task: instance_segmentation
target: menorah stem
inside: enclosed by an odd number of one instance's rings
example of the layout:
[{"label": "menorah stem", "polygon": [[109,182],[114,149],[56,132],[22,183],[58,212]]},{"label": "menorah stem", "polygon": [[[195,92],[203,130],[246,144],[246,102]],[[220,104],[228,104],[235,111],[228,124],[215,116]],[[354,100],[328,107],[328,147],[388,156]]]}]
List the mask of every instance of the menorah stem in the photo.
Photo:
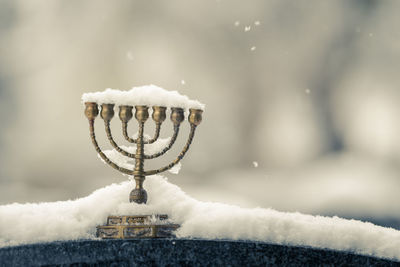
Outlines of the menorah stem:
[{"label": "menorah stem", "polygon": [[144,124],[148,117],[147,107],[143,106],[136,106],[136,112],[135,116],[139,123],[138,136],[136,140],[137,147],[135,157],[135,167],[133,172],[136,183],[136,188],[131,192],[130,197],[130,202],[135,202],[139,204],[147,202],[147,194],[143,187],[143,183],[145,179],[144,162]]},{"label": "menorah stem", "polygon": [[144,124],[143,122],[139,122],[138,138],[137,138],[136,142],[137,146],[135,160],[135,164],[134,175],[143,176],[144,172],[144,156],[143,158],[144,152],[144,144],[143,140],[144,130]]}]

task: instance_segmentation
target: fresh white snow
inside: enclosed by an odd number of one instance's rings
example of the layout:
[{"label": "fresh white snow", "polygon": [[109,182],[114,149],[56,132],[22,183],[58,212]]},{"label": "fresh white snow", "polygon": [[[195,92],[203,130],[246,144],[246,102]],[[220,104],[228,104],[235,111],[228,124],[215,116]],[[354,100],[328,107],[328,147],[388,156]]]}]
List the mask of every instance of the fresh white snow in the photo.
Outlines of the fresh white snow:
[{"label": "fresh white snow", "polygon": [[42,203],[12,204],[0,206],[0,246],[4,246],[60,240],[90,239],[95,238],[95,227],[105,223],[108,215],[138,214],[168,214],[171,221],[181,225],[176,236],[183,238],[193,238],[247,240],[263,241],[278,244],[305,246],[338,250],[349,251],[360,254],[386,258],[400,260],[400,231],[377,226],[370,223],[333,217],[324,217],[282,212],[271,209],[257,208],[247,209],[237,206],[220,203],[204,202],[199,201],[189,196],[177,186],[170,183],[162,176],[155,175],[146,178],[145,185],[149,197],[147,205],[141,205],[128,202],[128,195],[134,186],[133,182],[129,181],[111,185],[97,190],[87,197],[74,200],[49,203]]},{"label": "fresh white snow", "polygon": [[175,174],[179,174],[180,171],[182,166],[181,162],[179,162],[169,170],[170,173]]},{"label": "fresh white snow", "polygon": [[134,87],[128,91],[123,91],[109,88],[104,91],[100,92],[86,93],[82,95],[82,102],[95,102],[99,104],[108,103],[118,105],[132,105],[130,106],[140,105],[155,106],[178,107],[186,109],[192,108],[204,110],[205,105],[196,100],[192,100],[176,91],[168,91],[160,87],[153,85],[146,85],[148,86]]}]

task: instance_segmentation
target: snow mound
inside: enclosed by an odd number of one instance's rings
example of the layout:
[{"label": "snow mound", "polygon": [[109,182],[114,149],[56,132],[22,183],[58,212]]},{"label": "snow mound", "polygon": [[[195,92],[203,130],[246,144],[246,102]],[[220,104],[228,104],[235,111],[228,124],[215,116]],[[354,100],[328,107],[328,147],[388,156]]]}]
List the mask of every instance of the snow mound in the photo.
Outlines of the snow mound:
[{"label": "snow mound", "polygon": [[128,202],[128,195],[134,186],[132,182],[127,181],[119,184],[114,184],[98,190],[86,197],[74,200],[49,203],[12,204],[0,206],[0,246],[6,246],[30,243],[95,238],[95,226],[105,224],[108,215],[168,214],[171,221],[182,225],[177,232],[177,237],[216,239],[247,240],[261,241],[279,244],[302,246],[348,251],[360,254],[392,259],[400,260],[400,231],[354,220],[348,220],[335,217],[327,217],[306,215],[298,213],[287,213],[274,210],[261,208],[247,209],[236,206],[219,203],[201,202],[190,197],[178,187],[170,183],[164,177],[155,175],[147,178],[145,184],[149,197],[147,206]]},{"label": "snow mound", "polygon": [[169,91],[154,85],[146,85],[148,86],[134,87],[128,91],[124,91],[107,88],[105,91],[100,92],[86,93],[82,95],[82,102],[95,102],[99,104],[108,103],[118,105],[128,105],[132,106],[139,105],[156,106],[175,107],[179,107],[187,110],[191,108],[204,110],[205,105],[196,100],[190,100],[187,96],[179,94],[177,91]]}]

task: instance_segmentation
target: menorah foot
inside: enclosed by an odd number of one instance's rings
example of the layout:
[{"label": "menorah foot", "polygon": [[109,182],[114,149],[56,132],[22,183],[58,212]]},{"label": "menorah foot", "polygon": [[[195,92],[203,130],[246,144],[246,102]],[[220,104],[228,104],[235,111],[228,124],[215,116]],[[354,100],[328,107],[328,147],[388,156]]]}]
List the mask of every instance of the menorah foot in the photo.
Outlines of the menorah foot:
[{"label": "menorah foot", "polygon": [[103,226],[97,226],[96,236],[103,239],[123,239],[146,238],[166,238],[175,237],[174,231],[179,228],[178,224],[167,223],[168,215],[133,215],[131,216],[108,216],[107,224]]},{"label": "menorah foot", "polygon": [[139,189],[135,188],[135,189],[131,191],[130,196],[129,198],[130,202],[134,202],[140,204],[146,204],[147,200],[147,191],[142,188]]}]

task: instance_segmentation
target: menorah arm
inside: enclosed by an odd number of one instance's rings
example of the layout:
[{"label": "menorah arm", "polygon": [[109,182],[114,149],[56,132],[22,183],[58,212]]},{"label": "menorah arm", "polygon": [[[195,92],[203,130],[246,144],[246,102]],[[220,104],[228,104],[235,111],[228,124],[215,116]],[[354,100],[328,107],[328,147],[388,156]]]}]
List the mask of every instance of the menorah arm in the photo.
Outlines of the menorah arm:
[{"label": "menorah arm", "polygon": [[123,134],[126,140],[131,143],[137,143],[137,140],[135,139],[130,138],[127,131],[127,126],[128,126],[127,122],[122,122]]},{"label": "menorah arm", "polygon": [[191,123],[191,128],[188,140],[186,144],[181,152],[175,160],[168,165],[162,168],[156,170],[146,171],[145,173],[146,177],[148,175],[153,175],[158,173],[163,172],[170,169],[178,163],[180,162],[180,161],[185,155],[189,148],[191,144],[195,133],[196,127],[196,125],[192,124]]},{"label": "menorah arm", "polygon": [[110,128],[110,122],[105,120],[104,122],[105,124],[105,129],[107,136],[112,146],[119,152],[123,155],[131,158],[135,158],[135,154],[130,153],[122,149],[117,145],[112,136]]},{"label": "menorah arm", "polygon": [[[161,125],[162,124],[158,123],[156,125],[154,137],[152,139],[144,141],[143,143],[146,144],[151,144],[158,140],[160,133]],[[127,130],[127,123],[125,122],[122,123],[123,129],[123,134],[126,140],[131,143],[137,143],[137,140],[129,137]]]},{"label": "menorah arm", "polygon": [[151,144],[155,142],[157,140],[158,140],[160,134],[161,124],[162,123],[156,123],[155,133],[153,138],[149,140],[142,142],[145,144]]},{"label": "menorah arm", "polygon": [[89,120],[90,136],[93,144],[96,150],[102,159],[108,164],[115,169],[123,173],[130,175],[132,175],[132,171],[121,167],[111,161],[101,150],[97,143],[94,131],[94,120]]},{"label": "menorah arm", "polygon": [[179,124],[175,124],[177,125],[174,125],[174,131],[173,136],[172,136],[170,141],[166,147],[161,151],[152,155],[144,155],[144,158],[147,159],[151,159],[156,158],[164,154],[171,149],[171,148],[175,142],[177,138],[179,131]]}]

